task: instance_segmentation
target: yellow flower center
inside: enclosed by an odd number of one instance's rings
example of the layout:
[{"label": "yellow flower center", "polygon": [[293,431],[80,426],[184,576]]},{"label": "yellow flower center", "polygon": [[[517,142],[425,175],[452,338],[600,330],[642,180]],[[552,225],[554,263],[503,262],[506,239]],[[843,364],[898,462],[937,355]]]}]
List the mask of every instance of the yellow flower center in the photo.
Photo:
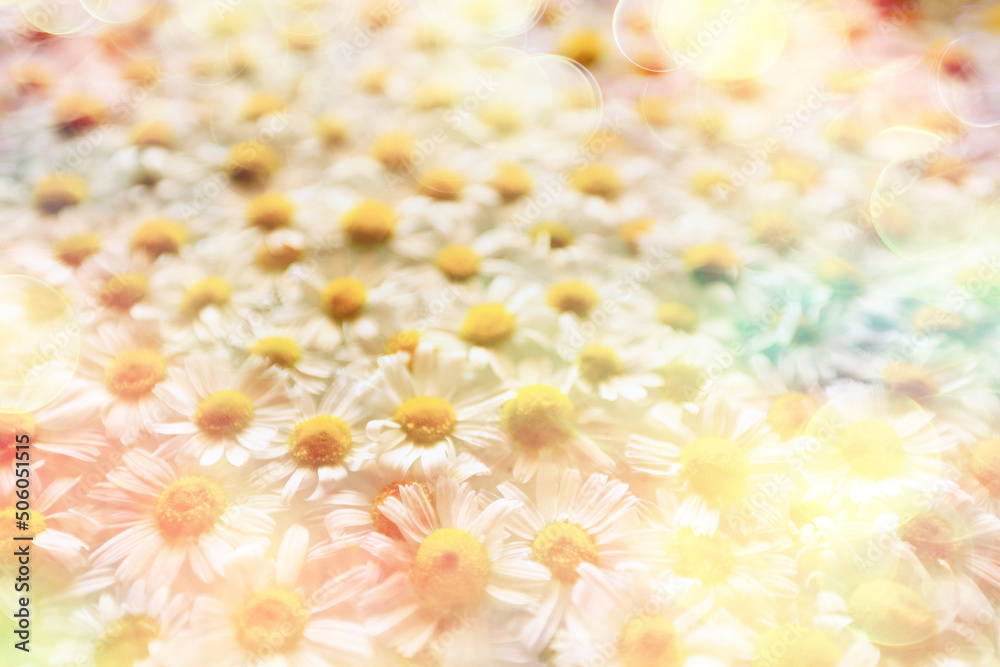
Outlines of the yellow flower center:
[{"label": "yellow flower center", "polygon": [[547,302],[549,306],[563,313],[570,312],[575,314],[579,317],[585,318],[599,302],[599,297],[597,293],[590,285],[578,280],[568,280],[554,284],[547,293]]},{"label": "yellow flower center", "polygon": [[660,616],[634,616],[626,622],[616,640],[617,653],[624,667],[683,667],[685,653],[676,629],[668,620]]},{"label": "yellow flower center", "polygon": [[277,95],[265,92],[257,91],[248,96],[241,107],[240,114],[243,120],[251,121],[255,121],[265,116],[279,112],[285,109],[286,104],[284,99]]},{"label": "yellow flower center", "polygon": [[398,332],[392,335],[385,345],[385,354],[390,355],[403,351],[413,354],[418,346],[421,339],[420,331],[407,330]]},{"label": "yellow flower center", "polygon": [[973,454],[972,461],[973,474],[980,483],[989,490],[991,495],[1000,497],[1000,439],[989,439],[982,442]]},{"label": "yellow flower center", "polygon": [[921,561],[927,564],[937,564],[942,561],[953,565],[962,551],[962,542],[955,534],[950,523],[940,515],[931,511],[925,511],[918,514],[900,526],[899,537],[910,545],[915,553]]},{"label": "yellow flower center", "polygon": [[161,534],[170,538],[180,538],[197,536],[209,531],[223,515],[227,507],[227,495],[221,484],[214,480],[200,475],[193,475],[175,479],[161,492],[157,499],[154,512],[154,519]]},{"label": "yellow flower center", "polygon": [[554,222],[541,222],[532,227],[530,234],[532,241],[535,242],[544,235],[548,236],[550,249],[559,249],[567,247],[572,244],[574,237],[572,230],[567,226],[563,224]]},{"label": "yellow flower center", "polygon": [[100,250],[102,242],[101,238],[98,234],[91,232],[85,232],[60,238],[53,246],[53,256],[66,265],[74,268],[78,267],[88,258],[95,254]]},{"label": "yellow flower center", "polygon": [[421,395],[407,399],[397,407],[394,419],[413,442],[422,445],[434,444],[451,434],[457,421],[454,409],[449,402],[441,398]]},{"label": "yellow flower center", "polygon": [[598,384],[623,373],[623,365],[617,353],[610,347],[598,344],[590,344],[583,349],[577,361],[582,377],[593,384]]},{"label": "yellow flower center", "polygon": [[144,347],[125,351],[116,356],[106,369],[105,384],[109,391],[119,397],[134,399],[148,395],[157,384],[166,378],[166,361],[159,352]]},{"label": "yellow flower center", "polygon": [[682,475],[699,495],[712,502],[731,503],[741,498],[745,493],[750,473],[750,464],[746,453],[730,439],[716,436],[702,436],[688,443],[681,452]]},{"label": "yellow flower center", "polygon": [[728,175],[721,171],[713,169],[706,169],[696,172],[691,180],[690,185],[692,192],[697,196],[704,198],[714,197],[732,185]]},{"label": "yellow flower center", "polygon": [[780,395],[775,398],[768,410],[765,420],[782,439],[787,440],[798,436],[802,434],[817,409],[816,401],[807,394],[793,392]]},{"label": "yellow flower center", "polygon": [[300,244],[288,241],[275,243],[269,240],[263,240],[255,252],[254,261],[258,267],[266,271],[283,272],[290,266],[302,258],[304,250]]},{"label": "yellow flower center", "polygon": [[798,667],[807,665],[811,667],[837,667],[844,656],[839,647],[827,633],[817,629],[794,625],[783,625],[771,630],[764,635],[756,646],[753,667]]},{"label": "yellow flower center", "polygon": [[798,226],[795,220],[782,210],[769,210],[760,212],[753,217],[750,223],[750,231],[757,240],[779,251],[785,250],[795,243],[798,232]]},{"label": "yellow flower center", "polygon": [[246,209],[246,219],[250,225],[269,231],[290,225],[296,208],[294,203],[287,195],[280,193],[264,193],[251,200]]},{"label": "yellow flower center", "polygon": [[689,364],[682,362],[672,362],[662,369],[662,374],[664,381],[661,392],[665,399],[677,404],[689,403],[696,400],[702,389],[707,379],[703,371]]},{"label": "yellow flower center", "polygon": [[698,317],[695,311],[688,305],[678,301],[669,301],[661,304],[657,311],[657,317],[659,322],[676,330],[691,333],[698,327]]},{"label": "yellow flower center", "polygon": [[619,229],[619,236],[633,253],[638,251],[640,241],[642,237],[650,233],[655,225],[655,221],[651,218],[641,218],[623,224]]},{"label": "yellow flower center", "polygon": [[487,550],[481,541],[468,532],[453,528],[441,528],[427,536],[419,546],[411,567],[410,576],[411,584],[416,595],[427,607],[444,612],[452,612],[467,608],[479,602],[484,595],[489,579],[491,565]]},{"label": "yellow flower center", "polygon": [[103,122],[107,115],[108,109],[101,99],[87,93],[72,93],[57,99],[54,104],[56,123],[60,130],[67,134],[78,134],[97,126]]},{"label": "yellow flower center", "polygon": [[432,494],[424,483],[419,483],[414,480],[403,480],[405,481],[392,482],[383,487],[376,495],[373,501],[371,512],[374,527],[376,531],[393,539],[402,539],[402,533],[398,527],[381,512],[381,506],[391,497],[401,500],[400,486],[417,483],[429,502],[433,505]]},{"label": "yellow flower center", "polygon": [[411,165],[416,151],[416,140],[414,136],[404,131],[390,131],[378,137],[371,146],[371,155],[388,169],[394,171],[403,171]]},{"label": "yellow flower center", "polygon": [[920,594],[899,583],[887,580],[875,580],[860,584],[848,598],[848,613],[857,625],[865,632],[872,643],[885,647],[910,646],[928,639],[936,633],[937,629],[935,618],[927,603]]},{"label": "yellow flower center", "polygon": [[428,197],[444,201],[450,201],[458,199],[465,187],[465,179],[459,172],[446,168],[437,168],[426,171],[420,178],[418,188],[419,193]]},{"label": "yellow flower center", "polygon": [[249,653],[256,656],[271,656],[275,653],[283,653],[293,650],[301,641],[310,616],[308,609],[299,595],[292,591],[274,588],[252,593],[236,608],[232,618],[237,643]]},{"label": "yellow flower center", "polygon": [[437,268],[449,279],[455,281],[466,280],[478,274],[480,266],[480,258],[478,254],[472,247],[463,245],[448,245],[441,249],[437,255],[435,262]]},{"label": "yellow flower center", "polygon": [[502,408],[502,422],[513,441],[529,449],[534,450],[562,445],[572,437],[576,427],[576,409],[568,397],[556,388],[545,385],[537,384],[524,387],[517,392],[516,396],[505,403]]},{"label": "yellow flower center", "polygon": [[584,561],[595,565],[598,560],[598,550],[595,540],[577,524],[569,521],[557,521],[547,525],[537,534],[532,543],[532,558],[547,567],[558,580],[565,583],[573,583],[579,579],[577,568]]},{"label": "yellow flower center", "polygon": [[341,219],[341,226],[348,239],[352,244],[362,246],[370,246],[384,243],[392,238],[397,221],[397,217],[392,207],[380,201],[368,199],[360,202],[346,212]]},{"label": "yellow flower center", "polygon": [[103,635],[94,648],[94,661],[97,667],[130,667],[150,656],[149,644],[160,635],[158,623],[153,619],[143,615],[126,615],[108,625]]},{"label": "yellow flower center", "polygon": [[456,93],[452,85],[444,82],[428,81],[417,88],[414,92],[411,101],[412,105],[418,110],[425,111],[436,109],[448,109],[454,104]]},{"label": "yellow flower center", "polygon": [[514,134],[521,130],[524,125],[524,118],[520,110],[513,105],[502,103],[491,103],[484,105],[478,114],[479,120],[493,131],[496,135],[507,136]]},{"label": "yellow flower center", "polygon": [[270,365],[284,369],[293,368],[302,358],[302,352],[298,345],[290,338],[281,336],[269,336],[258,339],[250,348],[250,354],[265,358]]},{"label": "yellow flower center", "polygon": [[203,398],[196,408],[194,416],[194,420],[201,431],[207,434],[217,436],[232,436],[241,432],[250,424],[255,412],[254,404],[245,394],[237,390],[220,390]]},{"label": "yellow flower center", "polygon": [[340,464],[350,452],[353,445],[350,427],[341,419],[326,415],[321,415],[297,423],[290,435],[288,445],[291,456],[298,463],[315,467]]},{"label": "yellow flower center", "polygon": [[917,402],[924,402],[938,393],[938,385],[933,375],[922,367],[903,362],[893,362],[886,367],[883,373],[883,378],[890,389],[903,394]]},{"label": "yellow flower center", "polygon": [[107,280],[99,291],[99,298],[105,307],[127,310],[145,298],[148,288],[148,282],[144,275],[137,273],[122,273],[114,276]]},{"label": "yellow flower center", "polygon": [[616,171],[608,165],[600,163],[594,163],[585,166],[574,172],[571,178],[571,185],[583,194],[601,197],[607,199],[616,199],[624,189],[624,184]]},{"label": "yellow flower center", "polygon": [[361,281],[352,277],[344,276],[330,281],[323,289],[320,296],[321,305],[325,313],[336,322],[349,321],[359,316],[367,303],[367,289]]},{"label": "yellow flower center", "polygon": [[166,218],[153,218],[141,222],[135,229],[131,238],[131,246],[134,251],[144,251],[154,259],[164,254],[177,254],[180,248],[188,242],[189,236],[187,228],[180,222]]},{"label": "yellow flower center", "polygon": [[503,201],[509,203],[515,201],[530,192],[533,184],[531,174],[522,166],[512,163],[501,163],[498,167],[489,184],[497,191]]},{"label": "yellow flower center", "polygon": [[192,283],[185,291],[181,300],[180,307],[182,311],[190,316],[196,316],[205,308],[211,306],[219,307],[228,303],[232,294],[232,288],[228,281],[218,276],[209,276]]},{"label": "yellow flower center", "polygon": [[593,29],[581,29],[563,36],[559,41],[556,48],[556,53],[575,61],[585,67],[589,67],[599,61],[604,51],[604,39],[600,31]]},{"label": "yellow flower center", "polygon": [[879,481],[899,474],[905,459],[905,452],[902,440],[892,426],[881,420],[862,420],[849,425],[841,435],[838,444],[841,453],[854,474]]},{"label": "yellow flower center", "polygon": [[720,243],[707,243],[693,246],[686,249],[682,255],[683,262],[696,280],[703,283],[712,281],[729,280],[736,278],[741,268],[741,263],[735,252],[730,246]]},{"label": "yellow flower center", "polygon": [[155,147],[170,148],[174,143],[174,132],[170,125],[160,120],[150,120],[137,123],[130,128],[129,135],[129,140],[132,145],[143,147]]},{"label": "yellow flower center", "polygon": [[[32,414],[21,412],[12,412],[10,413],[0,413],[0,461],[8,462],[14,459],[17,444],[27,445],[34,444],[37,436],[37,424]],[[17,437],[28,435],[26,442],[17,443]]]},{"label": "yellow flower center", "polygon": [[245,141],[236,144],[230,148],[224,165],[228,174],[237,184],[249,186],[263,185],[280,166],[281,160],[278,154],[270,147],[258,141]]},{"label": "yellow flower center", "polygon": [[68,207],[78,205],[87,196],[87,184],[83,179],[72,175],[59,172],[45,175],[36,182],[32,195],[34,205],[41,211],[54,214]]},{"label": "yellow flower center", "polygon": [[336,115],[330,114],[321,117],[317,119],[314,129],[315,135],[328,147],[338,146],[344,143],[348,135],[348,128],[344,119]]},{"label": "yellow flower center", "polygon": [[516,318],[500,303],[484,303],[470,307],[461,326],[459,334],[460,338],[473,345],[484,347],[495,347],[507,340],[514,332],[516,325]]}]

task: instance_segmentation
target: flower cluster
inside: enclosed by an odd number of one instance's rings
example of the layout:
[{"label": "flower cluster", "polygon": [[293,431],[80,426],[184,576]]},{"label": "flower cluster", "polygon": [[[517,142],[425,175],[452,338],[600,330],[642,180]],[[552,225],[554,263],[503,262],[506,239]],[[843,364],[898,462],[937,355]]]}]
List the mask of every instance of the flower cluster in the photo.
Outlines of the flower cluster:
[{"label": "flower cluster", "polygon": [[[1000,368],[993,359],[1000,330],[1000,238],[995,233],[1000,111],[1000,10],[945,2],[872,0],[447,1],[79,2],[5,9],[0,190],[0,351],[29,368],[0,372],[0,572],[15,581],[14,537],[32,536],[32,653],[12,648],[13,583],[0,592],[3,665],[293,667],[364,665],[622,667],[971,667],[1000,664]],[[16,461],[23,435],[30,441],[30,528],[19,525]]]}]

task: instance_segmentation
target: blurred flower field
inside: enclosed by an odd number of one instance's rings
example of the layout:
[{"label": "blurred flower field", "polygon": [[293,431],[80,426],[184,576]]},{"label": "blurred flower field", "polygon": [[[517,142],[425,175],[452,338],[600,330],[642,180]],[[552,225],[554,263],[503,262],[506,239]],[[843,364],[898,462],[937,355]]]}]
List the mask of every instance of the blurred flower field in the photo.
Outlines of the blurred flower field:
[{"label": "blurred flower field", "polygon": [[28,0],[0,5],[0,575],[0,664],[5,666],[422,667],[972,667],[1000,665],[1000,204],[1000,4],[925,0]]}]

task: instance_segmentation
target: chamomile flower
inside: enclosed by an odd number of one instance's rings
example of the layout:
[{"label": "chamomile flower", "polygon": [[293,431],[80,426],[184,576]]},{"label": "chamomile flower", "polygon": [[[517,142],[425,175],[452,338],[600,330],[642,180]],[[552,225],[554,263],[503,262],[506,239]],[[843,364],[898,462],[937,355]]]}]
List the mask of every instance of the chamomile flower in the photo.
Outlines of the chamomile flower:
[{"label": "chamomile flower", "polygon": [[807,430],[807,436],[818,439],[818,446],[803,468],[807,479],[833,482],[835,491],[832,501],[836,507],[844,503],[865,503],[877,498],[896,496],[906,489],[938,489],[954,486],[954,471],[949,464],[941,460],[941,453],[954,445],[949,435],[938,432],[933,423],[933,415],[908,399],[897,399],[880,388],[851,383],[831,396],[830,401],[814,415]]},{"label": "chamomile flower", "polygon": [[154,393],[155,387],[166,379],[168,364],[176,356],[165,349],[157,326],[149,323],[144,326],[122,331],[110,323],[104,323],[96,330],[93,344],[81,369],[99,383],[101,419],[109,436],[125,444],[134,444],[143,433],[148,433],[151,426],[166,415],[166,407]]},{"label": "chamomile flower", "polygon": [[433,489],[434,504],[418,485],[410,484],[399,487],[400,497],[388,497],[380,508],[386,518],[398,527],[403,538],[399,541],[378,533],[370,534],[362,545],[388,567],[386,577],[363,594],[359,606],[366,628],[405,657],[413,657],[438,633],[460,622],[470,631],[456,633],[457,642],[469,642],[488,630],[488,611],[529,604],[533,597],[524,590],[547,578],[540,564],[527,562],[505,547],[506,523],[520,507],[516,500],[500,499],[484,506],[478,496],[466,485],[441,477]]},{"label": "chamomile flower", "polygon": [[89,495],[103,504],[104,524],[114,533],[90,554],[93,567],[115,566],[117,578],[127,582],[143,579],[168,585],[182,573],[189,571],[201,581],[210,582],[223,572],[224,563],[241,545],[266,544],[275,524],[271,515],[280,506],[277,495],[243,496],[237,479],[228,474],[194,465],[175,467],[147,452],[135,449],[123,454],[122,466],[109,473],[107,481],[96,484]]},{"label": "chamomile flower", "polygon": [[556,349],[560,356],[574,364],[572,373],[574,385],[586,392],[595,394],[607,401],[638,401],[645,398],[664,383],[664,378],[653,371],[661,364],[658,346],[634,334],[630,335],[621,327],[616,330],[601,330],[595,335],[584,335],[590,328],[587,321],[582,322],[569,318],[560,318],[560,338],[556,343]]},{"label": "chamomile flower", "polygon": [[209,466],[224,457],[233,465],[241,466],[251,457],[251,451],[262,451],[274,442],[278,428],[294,417],[294,409],[283,378],[273,369],[262,370],[258,363],[248,362],[235,369],[224,355],[195,355],[187,358],[184,363],[170,370],[165,381],[157,384],[152,392],[174,413],[151,426],[155,433],[171,436],[163,442],[158,451],[160,455],[194,458]]},{"label": "chamomile flower", "polygon": [[183,594],[171,595],[168,588],[149,585],[144,581],[137,581],[109,592],[102,593],[96,602],[77,609],[72,616],[75,624],[70,637],[61,641],[53,657],[53,665],[83,665],[87,667],[101,667],[105,665],[130,662],[135,665],[155,664],[156,660],[164,660],[163,652],[184,625],[189,615],[190,600]]},{"label": "chamomile flower", "polygon": [[306,344],[307,337],[301,325],[285,325],[266,322],[262,326],[256,327],[245,336],[233,335],[231,339],[238,351],[239,358],[241,362],[247,359],[255,360],[263,366],[273,368],[279,374],[285,376],[289,385],[311,394],[320,394],[327,385],[329,379],[335,375],[337,366],[317,349]]},{"label": "chamomile flower", "polygon": [[296,418],[280,427],[275,439],[282,444],[256,452],[256,457],[273,459],[253,473],[249,479],[250,484],[258,484],[265,488],[279,481],[284,481],[281,497],[285,505],[300,491],[311,491],[310,501],[331,493],[338,482],[367,463],[371,457],[370,446],[364,435],[370,409],[360,401],[353,377],[347,375],[339,378],[318,398],[303,396],[297,403]]},{"label": "chamomile flower", "polygon": [[710,397],[701,413],[673,423],[656,422],[657,436],[635,433],[630,439],[624,456],[632,469],[669,483],[682,499],[678,508],[677,521],[698,536],[711,536],[718,530],[723,519],[728,523],[740,520],[773,525],[781,519],[780,500],[767,487],[783,478],[779,466],[785,452],[776,446],[777,438],[765,423],[763,414],[751,409],[726,406],[716,397]]},{"label": "chamomile flower", "polygon": [[201,660],[210,655],[214,663],[234,667],[277,660],[286,665],[303,666],[325,664],[329,661],[344,665],[368,665],[373,649],[368,635],[360,624],[342,618],[324,596],[314,589],[302,575],[309,541],[308,531],[301,526],[291,526],[285,533],[273,559],[265,557],[263,549],[246,546],[237,550],[226,566],[226,586],[219,598],[202,596],[195,600],[191,614],[192,629],[176,647],[179,655]]},{"label": "chamomile flower", "polygon": [[751,632],[723,609],[713,605],[712,600],[705,598],[693,605],[675,599],[669,587],[648,577],[619,596],[593,596],[584,613],[580,613],[558,633],[550,646],[553,656],[553,664],[559,667],[569,667],[599,660],[615,667],[640,667],[659,665],[675,667],[732,664],[749,659],[752,653]]},{"label": "chamomile flower", "polygon": [[380,358],[378,371],[370,381],[364,400],[379,417],[368,423],[366,433],[375,443],[373,451],[382,465],[405,474],[416,465],[426,476],[441,472],[455,459],[458,446],[469,447],[474,453],[503,445],[503,434],[499,427],[499,407],[512,396],[488,369],[477,371],[464,369],[465,355],[438,349],[426,343],[420,343],[411,355],[400,353]]},{"label": "chamomile flower", "polygon": [[468,351],[469,360],[476,366],[490,365],[501,375],[508,374],[516,352],[533,343],[544,347],[547,341],[543,298],[537,286],[523,287],[507,276],[498,276],[484,289],[473,296],[451,301],[436,320],[434,330],[428,332],[428,340],[440,340],[443,345],[460,346]]},{"label": "chamomile flower", "polygon": [[624,482],[608,480],[607,475],[595,474],[584,480],[580,471],[571,469],[560,472],[554,468],[548,467],[540,471],[535,481],[534,501],[522,490],[510,483],[499,484],[498,490],[502,496],[520,502],[523,508],[508,522],[512,537],[511,550],[519,552],[523,558],[539,563],[548,569],[549,576],[537,612],[522,626],[521,639],[529,652],[538,652],[548,643],[570,609],[581,612],[588,588],[619,590],[632,585],[628,570],[641,568],[635,549],[635,533],[639,525],[634,507],[636,500]]},{"label": "chamomile flower", "polygon": [[795,582],[796,564],[792,557],[793,542],[778,529],[768,529],[745,535],[723,527],[711,534],[699,534],[689,526],[683,524],[679,511],[682,501],[668,491],[658,488],[656,505],[645,505],[642,509],[650,528],[640,539],[644,545],[643,554],[654,576],[668,576],[677,595],[694,599],[707,596],[752,627],[765,618],[775,619],[783,607],[799,590]]}]

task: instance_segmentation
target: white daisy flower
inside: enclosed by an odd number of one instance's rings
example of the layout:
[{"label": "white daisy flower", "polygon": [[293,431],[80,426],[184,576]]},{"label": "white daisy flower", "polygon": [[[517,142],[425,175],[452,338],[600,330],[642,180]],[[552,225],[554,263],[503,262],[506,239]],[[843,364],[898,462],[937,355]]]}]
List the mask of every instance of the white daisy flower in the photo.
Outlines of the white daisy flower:
[{"label": "white daisy flower", "polygon": [[311,394],[319,394],[326,388],[329,380],[337,371],[337,365],[319,350],[307,344],[308,339],[302,326],[276,324],[270,321],[263,321],[261,325],[235,331],[228,336],[227,342],[237,349],[241,362],[249,358],[258,361],[262,366],[274,368],[279,374],[285,376],[289,386],[303,390]]},{"label": "white daisy flower", "polygon": [[374,414],[387,416],[370,421],[365,432],[376,443],[372,451],[386,467],[405,473],[416,465],[427,477],[442,471],[457,457],[456,445],[468,446],[474,453],[503,445],[503,434],[498,425],[500,406],[513,395],[503,389],[498,378],[486,369],[476,371],[465,368],[465,355],[441,350],[422,342],[411,356],[403,353],[380,358],[378,370],[365,389],[364,400]]},{"label": "white daisy flower", "polygon": [[241,547],[226,564],[226,585],[219,597],[201,596],[195,600],[191,614],[191,629],[180,638],[175,648],[178,656],[203,661],[208,655],[213,663],[229,667],[272,664],[307,666],[326,664],[368,665],[374,649],[363,625],[340,618],[335,609],[337,602],[323,595],[323,589],[316,590],[302,575],[309,539],[308,531],[301,526],[292,525],[286,532],[273,559],[266,558],[263,549],[249,546]]},{"label": "white daisy flower", "polygon": [[459,345],[467,350],[470,361],[477,366],[489,365],[501,375],[508,375],[517,356],[530,344],[546,347],[550,338],[545,334],[549,328],[541,294],[537,286],[520,284],[506,276],[497,276],[480,294],[450,303],[436,320],[434,330],[428,332],[428,340],[436,340],[447,346]]},{"label": "white daisy flower", "polygon": [[405,657],[413,657],[437,634],[459,624],[468,630],[456,633],[455,642],[460,643],[499,639],[489,629],[489,611],[528,606],[533,598],[524,589],[549,577],[542,566],[527,562],[504,546],[506,523],[519,508],[519,502],[508,499],[497,500],[483,507],[479,498],[468,486],[440,477],[435,487],[433,505],[418,484],[399,487],[400,498],[389,497],[380,507],[384,515],[398,527],[403,539],[396,540],[378,533],[369,534],[362,546],[387,567],[387,576],[363,594],[359,606],[366,628]]},{"label": "white daisy flower", "polygon": [[786,499],[771,491],[770,484],[776,484],[782,489],[779,467],[786,453],[775,446],[777,439],[764,422],[764,415],[754,409],[726,407],[718,397],[710,397],[700,415],[672,423],[656,423],[661,434],[653,437],[637,433],[630,438],[624,457],[633,470],[669,482],[682,499],[677,518],[680,525],[690,527],[697,536],[710,536],[718,530],[723,519],[728,523],[760,523],[774,525],[782,520],[783,513],[779,508]]},{"label": "white daisy flower", "polygon": [[297,414],[295,419],[281,425],[275,439],[284,443],[255,453],[256,457],[273,459],[253,472],[248,480],[251,485],[265,488],[281,481],[285,481],[281,494],[282,502],[287,505],[298,492],[311,491],[308,501],[312,501],[332,493],[335,487],[351,473],[363,467],[371,459],[370,444],[365,438],[365,427],[369,418],[369,408],[359,400],[355,377],[342,376],[330,386],[321,397],[302,396],[297,402]]},{"label": "white daisy flower", "polygon": [[906,489],[921,490],[941,490],[955,486],[953,468],[941,459],[941,453],[954,446],[953,440],[945,434],[938,433],[933,424],[933,414],[924,410],[908,399],[900,399],[886,393],[882,388],[852,383],[830,392],[830,401],[814,415],[807,429],[807,436],[816,440],[818,445],[804,462],[803,473],[808,480],[832,482],[836,493],[831,500],[835,508],[844,503],[865,503],[878,498],[897,496]]},{"label": "white daisy flower", "polygon": [[166,407],[154,393],[155,387],[166,379],[168,365],[176,356],[165,350],[158,326],[150,323],[123,330],[107,322],[98,326],[92,337],[87,340],[92,343],[81,364],[81,372],[96,381],[91,389],[98,391],[101,419],[109,436],[127,445],[133,444],[157,422],[166,417]]},{"label": "white daisy flower", "polygon": [[659,665],[675,667],[721,666],[749,660],[752,654],[751,632],[723,609],[713,606],[713,601],[707,598],[694,605],[685,605],[657,582],[647,580],[614,597],[593,595],[584,613],[579,614],[558,633],[550,646],[553,664],[559,667],[569,667],[598,661],[614,667],[632,667]]},{"label": "white daisy flower", "polygon": [[282,377],[272,369],[263,370],[258,364],[250,362],[234,369],[224,355],[195,355],[169,372],[166,380],[154,388],[154,394],[176,413],[171,421],[159,421],[151,427],[155,433],[172,436],[160,445],[158,455],[191,457],[199,459],[202,465],[211,465],[224,457],[235,466],[243,465],[251,457],[251,451],[264,451],[274,442],[278,428],[293,419],[294,408]]},{"label": "white daisy flower", "polygon": [[189,614],[190,600],[183,594],[171,595],[167,587],[152,588],[144,581],[138,581],[111,592],[102,593],[96,603],[77,609],[72,616],[76,626],[70,630],[71,637],[63,640],[56,649],[52,665],[78,665],[84,667],[101,667],[123,661],[129,661],[140,667],[156,664],[166,659],[162,652],[185,624]]},{"label": "white daisy flower", "polygon": [[239,480],[224,473],[194,466],[175,468],[152,454],[139,450],[131,450],[123,455],[122,466],[110,472],[107,481],[96,484],[89,494],[94,500],[104,504],[104,524],[116,532],[91,554],[93,567],[116,566],[116,577],[127,582],[144,579],[169,585],[186,567],[201,581],[210,582],[223,571],[224,562],[242,544],[266,544],[275,524],[270,515],[279,508],[277,495],[240,496]]},{"label": "white daisy flower", "polygon": [[607,475],[593,474],[585,480],[578,470],[563,470],[548,467],[538,472],[533,502],[521,489],[506,481],[496,488],[502,496],[518,501],[523,506],[507,523],[513,538],[508,547],[525,558],[542,564],[549,572],[540,607],[523,626],[520,638],[530,653],[537,653],[548,643],[570,609],[581,611],[587,588],[625,590],[632,582],[627,570],[641,568],[634,546],[635,532],[640,527],[634,507],[636,500],[624,482],[608,480]]},{"label": "white daisy flower", "polygon": [[776,619],[785,606],[800,591],[795,581],[796,563],[792,556],[793,541],[778,529],[759,530],[747,536],[722,528],[712,533],[697,533],[692,527],[682,523],[682,503],[666,490],[657,489],[657,505],[644,505],[643,514],[650,527],[640,538],[644,557],[655,577],[665,576],[677,594],[697,599],[705,595],[753,628],[762,618]]}]

